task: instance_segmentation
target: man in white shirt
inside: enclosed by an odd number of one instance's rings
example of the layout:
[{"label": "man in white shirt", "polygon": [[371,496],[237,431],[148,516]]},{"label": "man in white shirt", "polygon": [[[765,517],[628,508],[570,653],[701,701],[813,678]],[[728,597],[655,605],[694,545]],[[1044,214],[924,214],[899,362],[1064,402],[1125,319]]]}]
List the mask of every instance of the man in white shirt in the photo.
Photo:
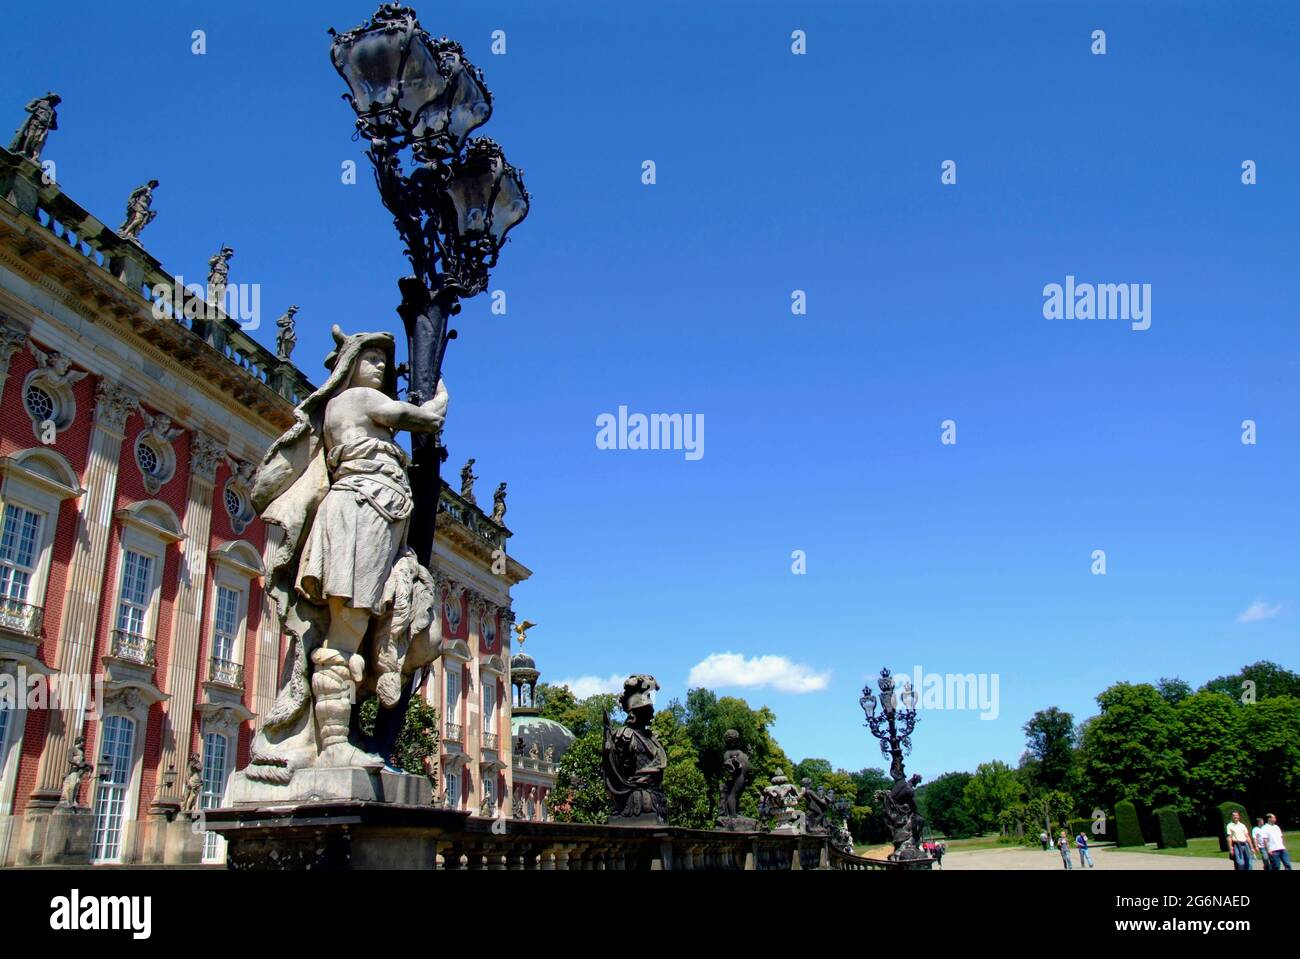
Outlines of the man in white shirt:
[{"label": "man in white shirt", "polygon": [[1234,864],[1235,870],[1250,870],[1252,866],[1252,860],[1256,847],[1246,823],[1242,822],[1240,812],[1235,810],[1231,813],[1231,821],[1226,824],[1226,834]]},{"label": "man in white shirt", "polygon": [[1258,817],[1255,826],[1251,831],[1251,836],[1253,840],[1263,867],[1267,871],[1272,869],[1271,861],[1268,854],[1264,831],[1265,821],[1263,817]]},{"label": "man in white shirt", "polygon": [[1286,848],[1283,834],[1279,826],[1275,815],[1269,813],[1267,817],[1267,823],[1263,828],[1263,835],[1273,870],[1292,870],[1289,853]]}]

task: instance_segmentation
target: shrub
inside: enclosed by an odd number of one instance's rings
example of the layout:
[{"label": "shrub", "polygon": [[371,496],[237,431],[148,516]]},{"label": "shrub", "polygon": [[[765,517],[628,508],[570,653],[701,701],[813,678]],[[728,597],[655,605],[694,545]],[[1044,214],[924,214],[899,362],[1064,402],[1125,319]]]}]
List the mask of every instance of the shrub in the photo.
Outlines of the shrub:
[{"label": "shrub", "polygon": [[1145,844],[1139,821],[1137,809],[1132,801],[1122,800],[1116,803],[1115,811],[1116,827],[1116,846],[1140,846]]},{"label": "shrub", "polygon": [[1103,837],[1093,833],[1092,828],[1093,820],[1085,818],[1074,818],[1069,821],[1069,827],[1070,836],[1072,841],[1080,832],[1084,833],[1090,843],[1101,841]]},{"label": "shrub", "polygon": [[1159,807],[1154,812],[1158,828],[1157,848],[1185,848],[1187,843],[1182,825],[1177,810],[1172,807]]},{"label": "shrub", "polygon": [[1242,820],[1249,830],[1251,822],[1246,809],[1241,803],[1230,801],[1219,804],[1218,808],[1221,820],[1218,834],[1220,849],[1223,853],[1228,851],[1228,845],[1226,835],[1226,826],[1231,821],[1233,811],[1239,812]]}]

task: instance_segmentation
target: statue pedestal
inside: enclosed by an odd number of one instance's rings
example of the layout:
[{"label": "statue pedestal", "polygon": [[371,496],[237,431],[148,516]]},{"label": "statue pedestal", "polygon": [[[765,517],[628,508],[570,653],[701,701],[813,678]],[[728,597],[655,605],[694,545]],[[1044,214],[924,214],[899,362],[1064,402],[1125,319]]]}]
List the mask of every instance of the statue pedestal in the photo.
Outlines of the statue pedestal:
[{"label": "statue pedestal", "polygon": [[353,801],[392,803],[417,806],[431,805],[432,787],[427,777],[392,771],[382,768],[344,767],[323,769],[307,768],[296,770],[288,784],[272,784],[249,779],[245,769],[235,773],[227,790],[224,805],[234,807],[261,806],[302,803]]},{"label": "statue pedestal", "polygon": [[717,821],[719,828],[726,831],[735,832],[757,832],[759,828],[757,820],[740,816],[734,816],[730,817],[719,817]]},{"label": "statue pedestal", "polygon": [[30,848],[27,856],[19,858],[19,865],[88,865],[91,859],[94,830],[94,816],[90,808],[78,806],[72,807],[56,806],[51,809],[37,809],[29,811],[27,823],[33,847],[39,842],[39,848]]},{"label": "statue pedestal", "polygon": [[182,864],[196,864],[203,861],[204,843],[204,832],[199,827],[200,821],[186,813],[177,813],[173,819],[165,825],[163,830],[164,838],[164,862],[169,865]]}]

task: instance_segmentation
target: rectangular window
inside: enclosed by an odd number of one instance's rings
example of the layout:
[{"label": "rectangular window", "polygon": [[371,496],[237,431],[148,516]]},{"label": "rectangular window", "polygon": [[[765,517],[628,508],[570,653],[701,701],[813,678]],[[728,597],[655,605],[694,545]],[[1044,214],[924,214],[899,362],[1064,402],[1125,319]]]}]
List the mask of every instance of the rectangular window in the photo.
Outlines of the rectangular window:
[{"label": "rectangular window", "polygon": [[495,815],[496,811],[494,774],[488,774],[484,775],[483,782],[484,804],[487,810],[490,815]]},{"label": "rectangular window", "polygon": [[482,688],[483,728],[485,732],[491,734],[495,732],[496,726],[496,719],[495,696],[496,690],[495,683],[490,680],[484,680]]},{"label": "rectangular window", "polygon": [[135,636],[145,637],[149,609],[152,596],[152,574],[153,558],[129,550],[124,553],[122,578],[117,621],[117,629]]},{"label": "rectangular window", "polygon": [[0,532],[0,597],[24,603],[30,602],[29,590],[35,571],[43,515],[7,503],[4,508],[3,528]]},{"label": "rectangular window", "polygon": [[100,781],[96,793],[94,812],[95,816],[95,828],[93,844],[93,857],[95,861],[116,861],[120,859],[125,806],[132,766],[135,724],[131,719],[117,715],[104,718],[102,734],[103,738],[101,754],[108,762],[108,778]]},{"label": "rectangular window", "polygon": [[[220,806],[227,782],[229,740],[225,736],[209,733],[204,738],[204,743],[202,792],[200,798],[200,806],[205,809],[216,808]],[[217,833],[208,831],[204,837],[204,861],[220,861],[224,851],[224,839]]]},{"label": "rectangular window", "polygon": [[449,771],[445,776],[445,787],[446,801],[449,808],[458,809],[460,805],[460,796],[458,774]]},{"label": "rectangular window", "polygon": [[218,585],[215,602],[213,658],[227,662],[236,662],[237,637],[239,630],[239,612],[241,595],[238,591]]},{"label": "rectangular window", "polygon": [[446,711],[448,721],[455,723],[459,718],[459,688],[460,682],[459,666],[452,662],[447,669],[446,676]]}]

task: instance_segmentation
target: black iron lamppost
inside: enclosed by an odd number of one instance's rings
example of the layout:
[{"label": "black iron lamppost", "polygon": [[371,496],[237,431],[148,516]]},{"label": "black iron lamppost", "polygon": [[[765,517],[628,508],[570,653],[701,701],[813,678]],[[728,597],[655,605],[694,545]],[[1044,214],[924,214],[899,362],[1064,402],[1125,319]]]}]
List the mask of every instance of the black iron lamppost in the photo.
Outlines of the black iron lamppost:
[{"label": "black iron lamppost", "polygon": [[869,683],[864,688],[860,703],[866,717],[866,724],[880,743],[882,755],[890,758],[891,787],[876,794],[882,805],[882,817],[890,829],[894,850],[888,857],[892,860],[929,860],[919,845],[924,822],[918,811],[914,787],[921,780],[918,774],[906,779],[903,756],[911,751],[910,737],[915,728],[917,696],[909,681],[904,680],[901,694],[895,692],[895,681],[889,669],[883,668],[879,679],[880,699],[876,698]]},{"label": "black iron lamppost", "polygon": [[[344,97],[355,110],[358,135],[365,138],[382,202],[392,215],[414,273],[398,281],[403,300],[398,308],[408,339],[408,399],[417,405],[434,397],[447,344],[456,335],[447,322],[460,311],[459,300],[483,292],[510,230],[527,216],[530,198],[519,170],[508,164],[500,147],[490,139],[466,139],[491,116],[492,98],[480,71],[465,58],[460,44],[445,38],[435,40],[421,27],[412,8],[386,2],[361,26],[340,34],[332,30],[331,60],[351,91]],[[407,540],[424,566],[431,561],[443,452],[433,435],[414,434],[409,474],[415,502]],[[402,155],[410,151],[411,174],[403,173]]]}]

